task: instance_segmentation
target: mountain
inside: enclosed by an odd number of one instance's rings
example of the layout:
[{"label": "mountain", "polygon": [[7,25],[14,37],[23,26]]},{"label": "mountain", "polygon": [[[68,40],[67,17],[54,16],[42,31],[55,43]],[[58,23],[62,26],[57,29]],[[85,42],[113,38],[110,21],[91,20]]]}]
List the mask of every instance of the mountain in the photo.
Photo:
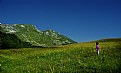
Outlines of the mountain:
[{"label": "mountain", "polygon": [[64,45],[73,43],[77,43],[76,42],[61,34],[55,31],[51,30],[47,30],[42,32],[44,33],[42,34],[50,36],[52,41],[52,44],[56,45],[60,44]]},{"label": "mountain", "polygon": [[7,34],[0,31],[0,49],[4,49],[15,48],[19,48],[26,47],[24,48],[31,47],[31,44],[27,42],[25,42],[19,39],[16,35],[7,33]]},{"label": "mountain", "polygon": [[[13,38],[13,36],[10,35],[14,35],[14,37],[20,40],[25,43],[28,43],[32,45],[33,46],[42,46],[44,47],[58,45],[65,45],[67,44],[76,43],[76,42],[65,36],[53,30],[47,30],[43,31],[39,30],[34,26],[29,24],[15,24],[11,25],[7,24],[1,24],[0,26],[0,30],[1,34],[8,35],[9,35],[9,38]],[[1,40],[3,41],[4,41],[6,40]],[[2,39],[2,37],[0,38],[1,39]],[[7,37],[6,38],[7,40]]]}]

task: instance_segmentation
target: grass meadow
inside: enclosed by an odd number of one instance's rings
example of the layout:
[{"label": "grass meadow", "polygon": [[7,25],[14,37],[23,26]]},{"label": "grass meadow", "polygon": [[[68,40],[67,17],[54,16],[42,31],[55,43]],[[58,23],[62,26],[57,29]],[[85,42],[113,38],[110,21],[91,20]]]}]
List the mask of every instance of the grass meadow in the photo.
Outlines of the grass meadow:
[{"label": "grass meadow", "polygon": [[0,69],[0,73],[121,73],[121,43],[119,42],[99,42],[101,47],[100,53],[98,56],[96,53],[95,46],[95,42],[87,42],[85,43],[71,44],[69,45],[61,46],[53,48],[28,48],[14,49],[10,49],[0,50],[0,65],[1,63]]}]

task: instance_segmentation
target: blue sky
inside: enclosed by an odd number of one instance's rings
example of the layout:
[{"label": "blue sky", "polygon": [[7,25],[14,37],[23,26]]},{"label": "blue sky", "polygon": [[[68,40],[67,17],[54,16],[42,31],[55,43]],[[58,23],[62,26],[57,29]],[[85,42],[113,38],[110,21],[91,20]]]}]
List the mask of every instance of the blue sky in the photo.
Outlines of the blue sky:
[{"label": "blue sky", "polygon": [[0,0],[0,23],[7,24],[32,24],[34,25],[40,30],[52,29],[78,42],[81,42],[95,40],[105,38],[112,38],[121,37],[121,0]]}]

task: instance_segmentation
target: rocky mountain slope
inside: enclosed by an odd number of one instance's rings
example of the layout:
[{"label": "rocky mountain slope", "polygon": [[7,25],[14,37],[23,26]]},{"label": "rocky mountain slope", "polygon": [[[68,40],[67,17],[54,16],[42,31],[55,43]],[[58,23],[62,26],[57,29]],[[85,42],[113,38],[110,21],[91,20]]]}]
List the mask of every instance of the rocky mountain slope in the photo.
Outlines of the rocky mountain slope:
[{"label": "rocky mountain slope", "polygon": [[[14,35],[14,38],[16,35],[16,39],[17,38],[23,42],[25,42],[29,43],[33,46],[46,46],[44,47],[48,46],[59,45],[63,45],[67,44],[76,43],[76,42],[61,34],[53,30],[48,30],[42,31],[38,30],[35,26],[28,24],[15,24],[11,25],[7,24],[1,24],[0,26],[0,30],[1,34],[7,35],[10,34],[8,35]],[[9,38],[13,38],[10,36],[9,36]],[[2,39],[1,37],[0,39]],[[4,41],[3,39],[2,41]]]}]

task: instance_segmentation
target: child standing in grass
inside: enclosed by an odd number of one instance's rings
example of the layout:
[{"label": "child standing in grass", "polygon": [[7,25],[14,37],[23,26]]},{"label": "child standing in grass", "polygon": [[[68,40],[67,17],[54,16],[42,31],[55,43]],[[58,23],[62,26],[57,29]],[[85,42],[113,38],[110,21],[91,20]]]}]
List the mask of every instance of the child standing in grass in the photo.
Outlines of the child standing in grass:
[{"label": "child standing in grass", "polygon": [[100,49],[99,44],[100,43],[96,42],[96,49],[97,55],[99,55],[99,51]]}]

